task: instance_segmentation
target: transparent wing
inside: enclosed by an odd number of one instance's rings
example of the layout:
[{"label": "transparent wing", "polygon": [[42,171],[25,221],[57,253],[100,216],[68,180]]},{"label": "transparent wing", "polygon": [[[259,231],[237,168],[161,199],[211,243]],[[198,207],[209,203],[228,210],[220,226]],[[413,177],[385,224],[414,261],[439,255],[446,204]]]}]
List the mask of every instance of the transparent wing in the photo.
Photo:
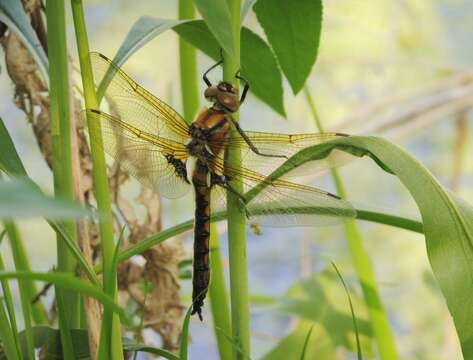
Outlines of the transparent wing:
[{"label": "transparent wing", "polygon": [[182,117],[168,105],[140,86],[109,59],[103,55],[98,53],[91,53],[91,59],[97,91],[98,97],[101,98],[105,96],[114,114],[128,124],[148,133],[167,139],[182,143],[188,139],[188,126]]},{"label": "transparent wing", "polygon": [[[261,153],[272,155],[281,155],[286,157],[269,157],[259,155],[252,151],[247,142],[240,136],[230,138],[225,140],[223,144],[224,148],[228,149],[239,147],[242,155],[242,166],[258,173],[268,175],[284,163],[289,158],[302,149],[342,137],[348,136],[347,135],[333,132],[305,134],[284,134],[244,131],[253,144]],[[352,158],[341,152],[335,152],[324,160],[311,161],[295,169],[283,177],[287,178],[305,175],[317,175],[331,168],[339,166],[349,161]],[[222,153],[219,157],[223,160],[224,155]]]},{"label": "transparent wing", "polygon": [[190,185],[181,177],[177,173],[176,168],[170,163],[166,157],[168,155],[185,163],[187,156],[186,148],[183,144],[161,138],[135,127],[101,111],[88,109],[84,113],[94,121],[100,122],[103,138],[103,149],[143,185],[156,191],[168,198],[176,198],[182,196],[190,189]]},{"label": "transparent wing", "polygon": [[[228,166],[224,167],[223,162],[218,160],[212,163],[213,171],[219,174],[224,174],[231,178],[237,176],[241,177],[243,182],[246,213],[250,220],[262,225],[275,226],[312,226],[338,223],[346,219],[355,217],[356,212],[349,202],[343,200],[334,195],[319,189],[279,179],[271,180],[265,176],[245,168],[237,169]],[[223,209],[226,202],[225,191],[220,187],[214,186],[215,190],[211,193],[213,201],[217,209]]]}]

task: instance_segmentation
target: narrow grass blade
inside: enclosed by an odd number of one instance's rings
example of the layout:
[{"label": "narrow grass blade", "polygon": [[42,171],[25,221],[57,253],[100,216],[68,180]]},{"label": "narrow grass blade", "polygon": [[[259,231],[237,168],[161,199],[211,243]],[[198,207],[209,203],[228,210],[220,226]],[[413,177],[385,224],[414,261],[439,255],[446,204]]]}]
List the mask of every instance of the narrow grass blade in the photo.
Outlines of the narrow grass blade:
[{"label": "narrow grass blade", "polygon": [[[0,281],[2,288],[3,295],[6,308],[8,313],[9,327],[2,327],[6,330],[10,331],[14,339],[15,345],[17,349],[17,353],[21,354],[19,346],[18,334],[18,330],[14,305],[13,298],[8,281],[4,280]],[[4,262],[2,257],[0,253],[0,272],[5,270]],[[0,244],[1,244],[7,232],[4,230],[0,235]]]},{"label": "narrow grass blade", "polygon": [[300,360],[305,360],[307,350],[309,342],[314,326],[313,324],[310,328],[304,341],[304,346],[303,344],[302,352],[300,358]]},{"label": "narrow grass blade", "polygon": [[187,360],[188,358],[188,349],[189,331],[189,327],[192,309],[193,305],[191,305],[187,311],[183,321],[179,351],[179,356],[180,360]]},{"label": "narrow grass blade", "polygon": [[125,311],[118,305],[115,302],[111,297],[106,294],[99,288],[85,281],[67,273],[52,272],[48,273],[32,272],[0,272],[0,280],[9,279],[27,279],[52,283],[61,288],[77,292],[94,298],[103,304],[105,308],[109,308],[118,315],[126,324],[131,326],[131,321],[126,315]]},{"label": "narrow grass blade", "polygon": [[349,304],[350,310],[352,317],[356,340],[357,350],[357,356],[358,360],[362,360],[362,353],[358,328],[357,321],[353,305],[351,298],[350,293],[342,276],[339,270],[334,262],[332,261],[331,263],[337,274],[343,286],[346,293]]}]

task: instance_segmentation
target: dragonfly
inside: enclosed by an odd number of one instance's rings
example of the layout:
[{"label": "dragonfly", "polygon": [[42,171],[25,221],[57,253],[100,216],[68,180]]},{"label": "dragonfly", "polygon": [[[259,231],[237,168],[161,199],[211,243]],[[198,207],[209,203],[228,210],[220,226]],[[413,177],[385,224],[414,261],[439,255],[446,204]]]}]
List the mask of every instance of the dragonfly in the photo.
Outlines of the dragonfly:
[{"label": "dragonfly", "polygon": [[[84,110],[87,116],[101,124],[103,142],[103,149],[144,186],[152,189],[161,195],[171,199],[181,197],[193,188],[195,196],[194,249],[193,272],[192,315],[197,314],[202,322],[202,306],[210,283],[209,244],[211,212],[218,208],[225,209],[227,192],[234,194],[249,220],[262,225],[290,226],[295,225],[316,225],[336,222],[355,216],[355,211],[349,202],[321,189],[296,183],[284,178],[273,179],[267,176],[303,148],[345,136],[339,133],[289,134],[244,131],[232,116],[244,102],[250,85],[238,72],[235,77],[244,84],[240,96],[236,87],[228,82],[222,81],[215,85],[209,80],[209,72],[224,63],[222,59],[207,70],[202,76],[206,86],[204,96],[211,103],[190,124],[173,108],[139,85],[118,66],[104,55],[97,53],[91,53],[92,64],[97,92],[107,100],[108,110],[92,108]],[[235,149],[241,152],[241,166],[233,166],[227,158],[229,152]],[[232,185],[232,179],[241,179],[244,192],[240,194]],[[326,209],[318,215],[305,210],[315,206]]]}]

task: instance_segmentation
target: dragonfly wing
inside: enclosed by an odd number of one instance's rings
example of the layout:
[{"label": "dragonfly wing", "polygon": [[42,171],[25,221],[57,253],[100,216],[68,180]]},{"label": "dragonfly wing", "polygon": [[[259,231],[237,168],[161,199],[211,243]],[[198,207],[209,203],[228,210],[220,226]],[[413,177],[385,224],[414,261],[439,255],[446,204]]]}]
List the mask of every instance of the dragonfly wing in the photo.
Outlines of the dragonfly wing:
[{"label": "dragonfly wing", "polygon": [[100,111],[88,109],[83,113],[100,123],[103,137],[103,149],[143,185],[155,191],[168,198],[176,198],[182,196],[190,189],[190,185],[179,175],[175,166],[168,160],[170,155],[174,159],[184,164],[187,159],[187,153],[184,145],[170,140],[160,138],[132,126],[115,117]]},{"label": "dragonfly wing", "polygon": [[182,143],[185,143],[189,137],[187,124],[181,116],[167,104],[156,97],[139,85],[109,59],[103,55],[98,53],[91,53],[91,60],[94,73],[94,78],[97,89],[97,93],[99,98],[105,97],[110,105],[111,112],[125,122],[148,133],[167,139]]},{"label": "dragonfly wing", "polygon": [[[263,225],[279,227],[296,226],[314,226],[338,223],[355,216],[356,212],[350,203],[337,197],[337,196],[316,188],[278,179],[271,180],[260,174],[244,168],[235,169],[228,166],[224,167],[222,161],[218,161],[213,164],[214,169],[219,173],[224,173],[228,176],[233,177],[237,176],[241,178],[244,186],[245,210],[251,221]],[[225,202],[224,191],[216,190],[212,194],[218,210]]]},{"label": "dragonfly wing", "polygon": [[[233,137],[225,140],[224,148],[229,149],[239,147],[242,155],[242,166],[261,174],[269,174],[280,166],[292,156],[302,149],[346,136],[346,135],[332,132],[305,134],[283,134],[245,131],[245,133],[251,141],[254,146],[263,154],[284,156],[286,157],[269,157],[256,154],[250,147],[246,141],[240,136]],[[308,175],[319,175],[329,169],[346,163],[352,158],[341,152],[333,152],[330,156],[323,160],[311,161],[295,169],[283,177],[287,178]]]}]

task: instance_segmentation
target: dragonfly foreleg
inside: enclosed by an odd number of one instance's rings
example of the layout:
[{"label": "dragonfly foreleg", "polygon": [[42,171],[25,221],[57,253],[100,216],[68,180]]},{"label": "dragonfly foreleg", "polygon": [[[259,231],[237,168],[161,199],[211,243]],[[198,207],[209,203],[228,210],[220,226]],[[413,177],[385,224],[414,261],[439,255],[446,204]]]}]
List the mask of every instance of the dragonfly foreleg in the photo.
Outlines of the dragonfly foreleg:
[{"label": "dragonfly foreleg", "polygon": [[244,82],[244,86],[239,102],[240,107],[241,105],[245,99],[250,86],[248,80],[241,76],[240,75],[240,71],[239,69],[235,75],[235,79],[236,78]]},{"label": "dragonfly foreleg", "polygon": [[266,154],[259,151],[257,147],[253,144],[251,140],[246,134],[242,128],[239,125],[237,121],[235,121],[231,115],[228,115],[231,121],[235,128],[242,137],[244,140],[248,145],[252,151],[258,155],[265,157],[271,157],[288,159],[288,157],[284,155],[270,154]]},{"label": "dragonfly foreleg", "polygon": [[209,68],[208,71],[207,69],[203,75],[203,80],[209,88],[210,87],[212,86],[212,84],[208,78],[207,75],[215,68],[224,63],[223,55],[223,52],[221,48],[220,51],[220,60]]},{"label": "dragonfly foreleg", "polygon": [[237,191],[231,186],[229,182],[229,178],[223,175],[218,175],[214,173],[211,173],[211,184],[220,186],[226,190],[227,190],[236,196],[237,196],[238,199],[245,212],[246,217],[249,218],[249,214],[246,207],[246,200],[244,196]]},{"label": "dragonfly foreleg", "polygon": [[171,164],[174,167],[176,175],[183,180],[188,183],[190,183],[187,176],[187,169],[185,163],[181,160],[176,158],[172,155],[171,154],[167,154],[168,155],[165,155],[166,159],[170,165]]}]

